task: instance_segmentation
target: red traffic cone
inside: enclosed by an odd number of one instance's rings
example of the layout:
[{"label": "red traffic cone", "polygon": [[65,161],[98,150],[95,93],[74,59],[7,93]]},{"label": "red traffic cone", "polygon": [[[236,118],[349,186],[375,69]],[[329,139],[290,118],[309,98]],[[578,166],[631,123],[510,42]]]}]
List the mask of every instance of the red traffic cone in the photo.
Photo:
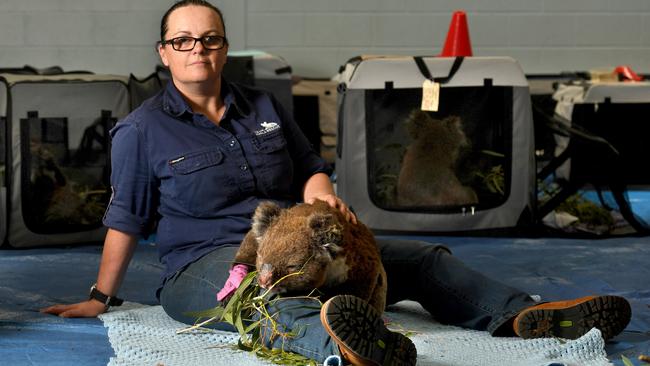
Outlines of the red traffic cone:
[{"label": "red traffic cone", "polygon": [[472,52],[467,21],[466,14],[464,11],[455,11],[453,14],[446,40],[442,51],[438,56],[442,57],[472,56]]},{"label": "red traffic cone", "polygon": [[617,66],[614,71],[614,72],[620,76],[620,77],[619,81],[621,79],[625,81],[642,81],[643,77],[640,76],[633,71],[630,66],[624,65],[620,65],[622,66]]}]

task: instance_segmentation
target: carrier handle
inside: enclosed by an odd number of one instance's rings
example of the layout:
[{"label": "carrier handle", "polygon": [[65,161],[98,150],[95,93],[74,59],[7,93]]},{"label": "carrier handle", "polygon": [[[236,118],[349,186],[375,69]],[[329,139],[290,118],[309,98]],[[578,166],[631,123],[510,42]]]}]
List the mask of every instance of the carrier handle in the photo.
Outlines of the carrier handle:
[{"label": "carrier handle", "polygon": [[460,67],[464,59],[463,56],[456,57],[453,63],[448,76],[444,77],[433,78],[431,74],[423,59],[423,56],[415,56],[414,59],[416,64],[418,68],[421,73],[425,78],[440,84],[445,84],[451,80],[456,73]]}]

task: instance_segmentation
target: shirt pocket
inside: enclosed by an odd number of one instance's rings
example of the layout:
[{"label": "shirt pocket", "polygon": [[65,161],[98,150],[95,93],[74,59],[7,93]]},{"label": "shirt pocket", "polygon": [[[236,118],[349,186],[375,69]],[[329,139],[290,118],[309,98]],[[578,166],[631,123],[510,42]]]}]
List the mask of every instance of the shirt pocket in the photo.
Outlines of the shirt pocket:
[{"label": "shirt pocket", "polygon": [[218,149],[212,149],[184,154],[168,161],[172,174],[173,185],[172,190],[174,199],[190,214],[201,217],[213,216],[221,209],[227,206],[236,196],[237,188],[231,175],[233,170],[228,168],[224,161],[224,154]]},{"label": "shirt pocket", "polygon": [[255,152],[255,164],[254,168],[257,173],[258,185],[258,189],[263,193],[269,196],[281,194],[284,195],[290,192],[291,185],[293,180],[293,162],[289,151],[287,142],[281,130],[278,130],[254,137],[253,140],[253,145]]},{"label": "shirt pocket", "polygon": [[197,152],[184,155],[169,161],[170,166],[175,175],[187,175],[206,168],[220,164],[223,159],[223,155],[220,150],[212,150],[214,151]]},{"label": "shirt pocket", "polygon": [[256,135],[253,140],[253,144],[257,152],[270,153],[276,152],[282,150],[286,148],[287,143],[280,129],[266,134]]}]

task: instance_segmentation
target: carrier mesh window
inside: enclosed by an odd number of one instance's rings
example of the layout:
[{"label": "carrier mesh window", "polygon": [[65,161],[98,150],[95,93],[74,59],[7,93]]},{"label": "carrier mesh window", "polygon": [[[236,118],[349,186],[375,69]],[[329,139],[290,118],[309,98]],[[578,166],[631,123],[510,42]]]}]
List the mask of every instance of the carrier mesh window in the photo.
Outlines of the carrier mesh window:
[{"label": "carrier mesh window", "polygon": [[85,124],[76,120],[74,126],[85,125],[79,141],[69,141],[69,136],[78,136],[79,132],[71,135],[69,119],[65,118],[40,118],[36,112],[29,112],[27,119],[21,119],[22,187],[22,208],[25,224],[32,231],[38,233],[58,233],[79,231],[99,227],[109,196],[109,138],[108,131],[115,121],[107,113],[93,121],[89,120]]},{"label": "carrier mesh window", "polygon": [[420,109],[422,93],[421,89],[399,89],[367,90],[366,123],[369,191],[372,202],[382,209],[433,212],[458,212],[473,207],[478,210],[498,206],[506,201],[509,191],[512,143],[512,88],[506,87],[485,86],[442,88],[440,95],[440,108],[438,112],[425,112]]},{"label": "carrier mesh window", "polygon": [[[647,158],[650,154],[650,146],[647,142],[650,131],[648,120],[650,113],[650,103],[601,103],[597,105],[591,104],[576,104],[573,109],[572,124],[585,129],[591,133],[606,138],[618,152],[619,156],[601,153],[602,148],[593,143],[573,138],[574,150],[572,156],[571,179],[582,179],[592,183],[605,184],[617,181],[634,185],[650,185],[650,170],[642,167],[647,166]],[[598,155],[598,159],[593,158]]]},{"label": "carrier mesh window", "polygon": [[6,186],[6,162],[7,150],[9,147],[6,128],[7,128],[6,119],[5,117],[0,117],[0,145],[1,143],[0,152],[0,186]]}]

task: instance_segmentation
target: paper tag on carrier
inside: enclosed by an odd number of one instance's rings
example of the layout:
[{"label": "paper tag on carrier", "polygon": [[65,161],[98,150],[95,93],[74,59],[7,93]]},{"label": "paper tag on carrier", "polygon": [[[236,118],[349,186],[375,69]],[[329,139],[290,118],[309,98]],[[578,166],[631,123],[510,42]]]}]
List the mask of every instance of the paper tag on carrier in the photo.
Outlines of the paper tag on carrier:
[{"label": "paper tag on carrier", "polygon": [[440,93],[440,84],[436,82],[427,79],[423,82],[422,91],[422,99],[421,110],[425,111],[438,112]]}]

